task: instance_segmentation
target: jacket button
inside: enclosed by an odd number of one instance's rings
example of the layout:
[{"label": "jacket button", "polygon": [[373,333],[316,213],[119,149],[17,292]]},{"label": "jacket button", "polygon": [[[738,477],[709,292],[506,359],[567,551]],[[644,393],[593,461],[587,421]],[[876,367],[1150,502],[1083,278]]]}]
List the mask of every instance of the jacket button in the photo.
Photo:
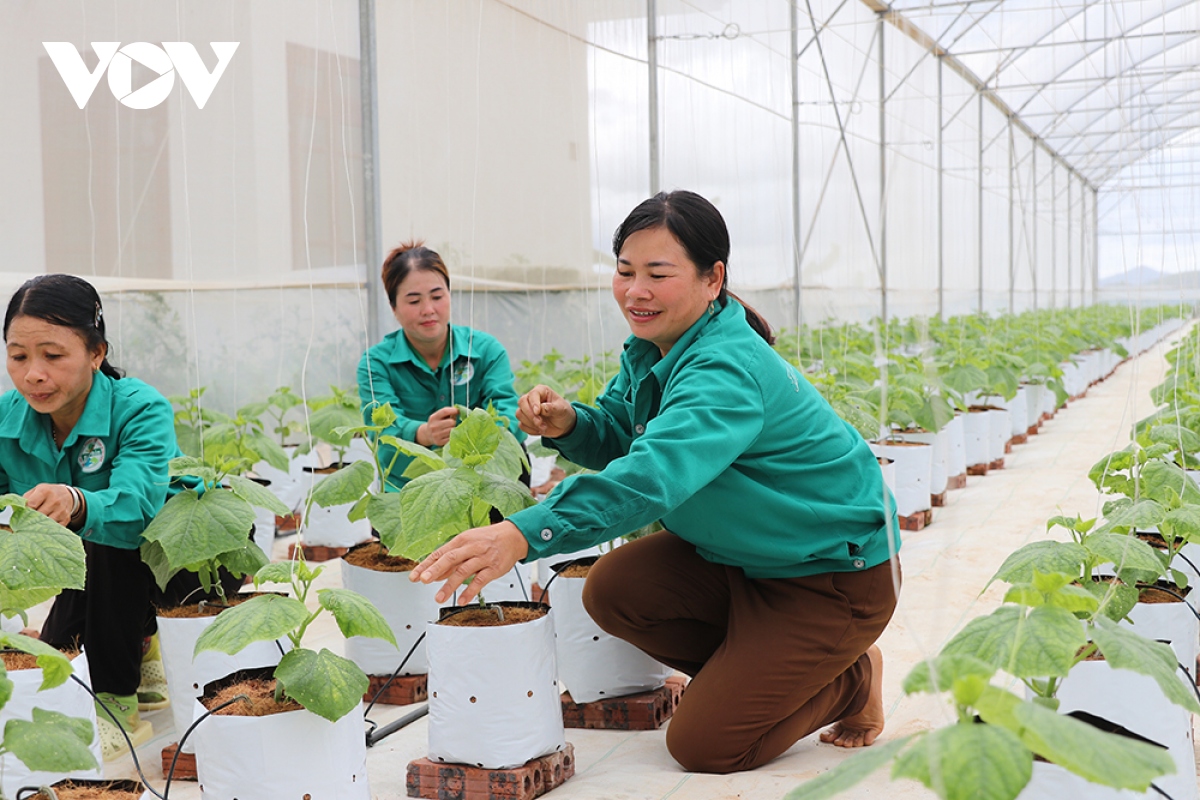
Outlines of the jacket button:
[{"label": "jacket button", "polygon": [[865,560],[857,558],[852,561],[853,566],[857,569],[861,569],[865,567]]},{"label": "jacket button", "polygon": [[637,424],[634,429],[637,434],[641,434],[645,431],[645,426],[641,424]]},{"label": "jacket button", "polygon": [[440,395],[439,398],[439,402],[445,402],[446,398],[445,395]]},{"label": "jacket button", "polygon": [[543,541],[551,541],[553,534],[552,529],[546,528],[541,531],[540,535]]}]

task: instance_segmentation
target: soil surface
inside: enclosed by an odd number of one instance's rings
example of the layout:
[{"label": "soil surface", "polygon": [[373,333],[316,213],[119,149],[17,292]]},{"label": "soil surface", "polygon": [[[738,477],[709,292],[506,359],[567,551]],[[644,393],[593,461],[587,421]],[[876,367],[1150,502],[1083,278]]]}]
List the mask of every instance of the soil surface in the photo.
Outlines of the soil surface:
[{"label": "soil surface", "polygon": [[568,578],[586,578],[592,565],[578,564],[573,564],[563,569],[557,573],[559,577]]},{"label": "soil surface", "polygon": [[344,561],[355,566],[375,571],[390,572],[409,572],[417,566],[416,562],[406,558],[387,554],[382,544],[377,542],[373,542],[358,547],[343,557]]},{"label": "soil surface", "polygon": [[548,607],[538,608],[511,607],[500,603],[503,613],[503,620],[501,620],[494,607],[481,608],[477,607],[470,608],[438,622],[437,624],[458,627],[494,627],[518,624],[535,620],[540,618],[548,612]]},{"label": "soil surface", "polygon": [[[83,784],[68,783],[62,786],[55,786],[54,790],[59,800],[139,800],[142,794],[140,790],[130,790]],[[30,796],[30,800],[49,800],[46,794],[40,792]]]},{"label": "soil surface", "polygon": [[259,717],[299,710],[303,707],[294,701],[286,698],[282,703],[277,703],[274,698],[275,680],[257,678],[237,682],[221,690],[213,698],[201,698],[201,702],[209,709],[215,708],[241,694],[249,697],[249,702],[236,702],[213,714],[219,716],[248,716]]},{"label": "soil surface", "polygon": [[[0,656],[3,660],[4,666],[7,671],[14,671],[35,669],[39,668],[35,655],[30,654],[18,651],[2,651]],[[64,655],[73,660],[79,653],[78,649],[71,651],[65,651]]]},{"label": "soil surface", "polygon": [[227,609],[243,603],[248,600],[266,593],[260,592],[241,593],[227,597],[225,601],[214,600],[170,608],[164,608],[156,609],[157,616],[168,618],[197,618],[212,617]]}]

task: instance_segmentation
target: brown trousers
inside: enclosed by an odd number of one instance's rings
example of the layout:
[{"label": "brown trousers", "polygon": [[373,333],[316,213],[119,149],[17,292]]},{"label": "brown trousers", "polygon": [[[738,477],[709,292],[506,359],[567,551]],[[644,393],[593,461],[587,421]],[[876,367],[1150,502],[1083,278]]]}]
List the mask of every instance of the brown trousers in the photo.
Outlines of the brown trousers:
[{"label": "brown trousers", "polygon": [[740,568],[710,563],[697,554],[694,547],[670,532],[661,532],[618,548],[604,556],[589,573],[584,592],[584,605],[601,628],[692,678],[665,736],[669,752],[687,771],[726,773],[756,768],[784,752],[800,739],[825,726],[861,711],[867,702],[872,667],[865,653],[888,625],[897,601],[889,562],[854,573],[829,573],[790,579],[748,579]]}]

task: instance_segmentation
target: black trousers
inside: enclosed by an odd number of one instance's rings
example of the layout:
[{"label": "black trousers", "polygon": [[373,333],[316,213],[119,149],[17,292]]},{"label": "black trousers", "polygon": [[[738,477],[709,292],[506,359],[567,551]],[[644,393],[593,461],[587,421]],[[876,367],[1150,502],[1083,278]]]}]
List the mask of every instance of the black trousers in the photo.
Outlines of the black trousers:
[{"label": "black trousers", "polygon": [[[93,690],[124,696],[136,694],[140,682],[143,639],[157,631],[155,608],[204,599],[197,575],[182,571],[172,578],[165,590],[159,590],[148,567],[143,563],[138,550],[129,550],[84,541],[87,574],[84,590],[65,590],[56,598],[40,634],[40,639],[57,648],[82,647],[87,652]],[[242,583],[222,569],[220,576],[226,594],[237,593]]]}]

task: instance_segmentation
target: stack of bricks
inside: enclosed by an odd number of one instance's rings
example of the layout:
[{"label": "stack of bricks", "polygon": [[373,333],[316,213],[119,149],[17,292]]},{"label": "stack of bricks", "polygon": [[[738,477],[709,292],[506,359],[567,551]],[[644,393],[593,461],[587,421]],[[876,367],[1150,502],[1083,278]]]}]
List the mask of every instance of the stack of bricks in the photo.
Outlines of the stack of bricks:
[{"label": "stack of bricks", "polygon": [[573,746],[568,742],[561,751],[532,760],[519,767],[507,769],[491,769],[466,765],[438,763],[425,757],[410,762],[407,768],[406,785],[408,796],[436,800],[532,800],[561,785],[575,773]]},{"label": "stack of bricks", "polygon": [[901,530],[914,531],[919,531],[932,523],[933,516],[932,509],[925,509],[927,510],[918,511],[911,515],[898,517],[899,526]]},{"label": "stack of bricks", "polygon": [[575,703],[567,692],[562,695],[564,726],[570,728],[606,729],[611,730],[655,730],[673,715],[686,686],[686,679],[680,676],[669,677],[664,686],[651,691],[582,704]]},{"label": "stack of bricks", "polygon": [[[387,705],[407,705],[428,700],[426,673],[406,676],[398,676],[393,680],[390,675],[386,676],[380,676],[374,675],[368,676],[370,682],[368,690],[364,695],[364,702],[368,703],[375,702]],[[386,684],[386,688],[376,701],[376,696]]]},{"label": "stack of bricks", "polygon": [[171,773],[173,760],[174,764],[173,780],[187,780],[192,781],[197,780],[195,753],[180,752],[177,759],[175,755],[179,744],[170,744],[161,751],[162,763],[162,773],[164,777]]}]

